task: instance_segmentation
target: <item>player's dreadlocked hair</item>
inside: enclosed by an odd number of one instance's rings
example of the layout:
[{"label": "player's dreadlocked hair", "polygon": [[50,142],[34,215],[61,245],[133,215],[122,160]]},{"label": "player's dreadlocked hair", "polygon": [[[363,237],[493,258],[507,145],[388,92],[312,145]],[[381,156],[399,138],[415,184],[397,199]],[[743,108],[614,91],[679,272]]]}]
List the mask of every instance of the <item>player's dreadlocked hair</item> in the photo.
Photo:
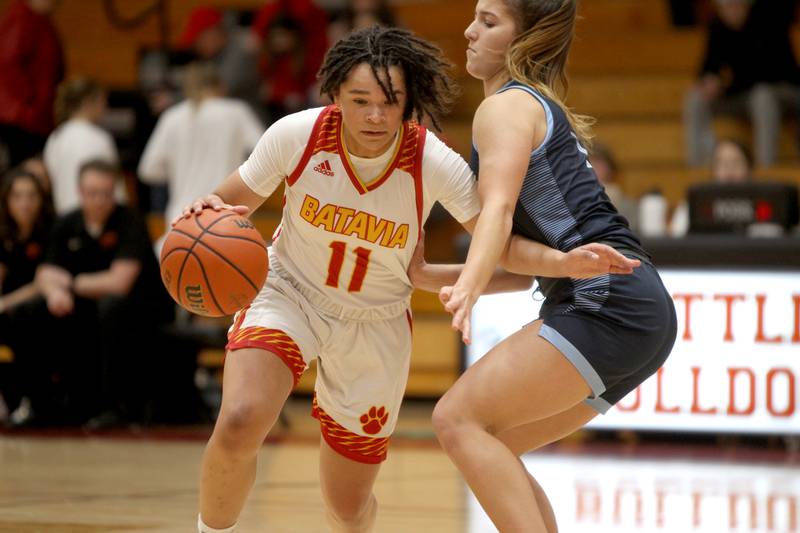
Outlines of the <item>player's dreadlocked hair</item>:
[{"label": "player's dreadlocked hair", "polygon": [[[448,111],[457,95],[457,88],[448,72],[452,66],[443,56],[439,48],[405,29],[373,26],[352,33],[334,45],[328,52],[318,74],[320,82],[320,92],[332,99],[352,69],[362,63],[368,64],[389,102],[396,103],[397,99],[388,74],[389,67],[396,66],[403,70],[406,86],[407,102],[403,117],[405,121],[413,117],[420,121],[427,115],[436,129],[440,129],[439,121]],[[379,69],[385,77],[386,84],[379,75]]]}]

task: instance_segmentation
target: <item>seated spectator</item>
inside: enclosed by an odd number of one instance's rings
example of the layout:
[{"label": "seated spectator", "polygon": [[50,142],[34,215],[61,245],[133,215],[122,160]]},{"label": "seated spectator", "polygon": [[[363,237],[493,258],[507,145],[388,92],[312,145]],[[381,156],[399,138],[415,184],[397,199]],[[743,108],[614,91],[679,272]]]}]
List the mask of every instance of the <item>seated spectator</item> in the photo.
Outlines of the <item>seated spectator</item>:
[{"label": "seated spectator", "polygon": [[[96,124],[106,112],[107,92],[96,82],[87,78],[78,78],[62,84],[59,88],[56,101],[56,119],[59,125],[47,140],[44,151],[44,162],[52,180],[53,197],[56,213],[60,215],[76,209],[79,205],[78,188],[78,173],[81,166],[90,160],[101,159],[109,163],[116,164],[118,160],[117,150],[112,136]],[[124,186],[120,182],[117,193],[119,201],[124,199]]]},{"label": "seated spectator", "polygon": [[65,215],[56,222],[44,260],[36,275],[36,282],[44,297],[37,320],[40,330],[48,332],[46,338],[37,339],[39,353],[59,353],[56,367],[48,370],[59,375],[64,384],[67,398],[62,411],[69,413],[71,422],[82,422],[90,418],[90,426],[103,426],[141,418],[146,407],[150,388],[146,382],[156,363],[153,347],[159,326],[172,319],[174,308],[163,288],[145,224],[135,212],[114,202],[114,188],[120,177],[117,168],[103,160],[94,160],[82,165],[79,176],[80,208]]},{"label": "seated spectator", "polygon": [[198,61],[211,62],[216,66],[221,83],[227,96],[245,101],[261,117],[260,80],[257,66],[259,50],[259,39],[248,30],[228,23],[220,10],[210,7],[197,7],[191,13],[185,28],[179,39],[178,43],[181,48],[191,50]]},{"label": "seated spectator", "polygon": [[330,43],[334,43],[354,31],[374,25],[380,25],[389,27],[397,25],[397,20],[387,0],[350,0],[347,5],[333,16],[328,33]]},{"label": "seated spectator", "polygon": [[12,365],[0,373],[0,401],[4,400],[8,411],[14,411],[19,405],[23,395],[34,387],[20,362],[26,359],[22,354],[28,347],[29,336],[32,332],[31,323],[26,321],[25,305],[38,297],[40,293],[34,282],[36,269],[42,260],[54,216],[52,204],[36,176],[19,167],[8,174],[0,187],[0,343],[9,346],[17,356]]},{"label": "seated spectator", "polygon": [[[714,182],[721,183],[743,183],[753,180],[753,160],[749,149],[743,144],[733,139],[723,138],[717,142],[713,152],[711,171],[711,177]],[[683,201],[675,208],[670,223],[669,232],[671,236],[678,237],[686,235],[689,227],[689,209],[687,201]]]},{"label": "seated spectator", "polygon": [[687,95],[684,108],[685,135],[688,165],[700,166],[708,163],[714,144],[712,117],[716,114],[747,116],[752,125],[756,164],[763,166],[776,163],[782,115],[784,111],[796,112],[800,101],[800,71],[794,54],[790,37],[790,24],[793,19],[783,7],[790,3],[770,0],[734,0],[715,0],[717,15],[709,27],[707,45],[699,80]]},{"label": "seated spectator", "polygon": [[636,200],[626,196],[617,180],[618,168],[616,161],[610,149],[606,146],[599,143],[594,143],[591,151],[590,162],[600,183],[604,186],[605,191],[612,203],[623,216],[627,219],[630,226],[634,231],[637,231],[638,223],[638,208]]},{"label": "seated spectator", "polygon": [[52,182],[43,159],[41,155],[36,155],[25,160],[18,167],[32,174],[37,178],[48,197],[51,204],[52,204]]},{"label": "seated spectator", "polygon": [[169,198],[165,214],[167,223],[177,217],[183,206],[214,189],[231,170],[241,164],[257,142],[264,130],[257,118],[243,102],[223,97],[221,82],[213,65],[209,63],[193,63],[187,70],[185,84],[186,100],[172,107],[161,116],[140,160],[138,171],[141,181],[151,184],[168,184]]}]

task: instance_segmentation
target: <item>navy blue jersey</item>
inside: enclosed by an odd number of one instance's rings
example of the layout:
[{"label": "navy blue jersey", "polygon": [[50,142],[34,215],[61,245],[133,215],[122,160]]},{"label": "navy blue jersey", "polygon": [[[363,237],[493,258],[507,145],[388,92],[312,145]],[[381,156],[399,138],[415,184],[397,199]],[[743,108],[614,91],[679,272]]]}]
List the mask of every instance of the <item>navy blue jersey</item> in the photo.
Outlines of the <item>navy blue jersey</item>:
[{"label": "navy blue jersey", "polygon": [[[557,104],[526,85],[512,81],[502,87],[498,93],[513,89],[524,90],[541,103],[546,113],[547,129],[544,141],[531,154],[513,217],[513,232],[564,252],[587,243],[600,242],[644,256],[640,242],[629,227],[626,219],[618,213],[606,194],[588,161],[587,151],[580,144],[562,108]],[[578,307],[597,308],[606,300],[602,293],[607,293],[608,275],[588,280],[563,280],[536,278],[546,297],[573,297]],[[479,172],[479,155],[473,145],[471,167],[477,176]]]}]

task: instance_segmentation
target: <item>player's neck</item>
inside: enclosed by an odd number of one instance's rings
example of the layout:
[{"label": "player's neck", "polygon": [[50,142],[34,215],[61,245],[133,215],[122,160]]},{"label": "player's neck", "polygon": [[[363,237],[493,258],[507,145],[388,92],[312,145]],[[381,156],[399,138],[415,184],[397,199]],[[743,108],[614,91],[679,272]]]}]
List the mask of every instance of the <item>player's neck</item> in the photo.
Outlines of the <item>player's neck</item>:
[{"label": "player's neck", "polygon": [[502,69],[492,76],[483,80],[484,92],[484,96],[487,97],[493,95],[511,79],[508,73],[505,69]]}]

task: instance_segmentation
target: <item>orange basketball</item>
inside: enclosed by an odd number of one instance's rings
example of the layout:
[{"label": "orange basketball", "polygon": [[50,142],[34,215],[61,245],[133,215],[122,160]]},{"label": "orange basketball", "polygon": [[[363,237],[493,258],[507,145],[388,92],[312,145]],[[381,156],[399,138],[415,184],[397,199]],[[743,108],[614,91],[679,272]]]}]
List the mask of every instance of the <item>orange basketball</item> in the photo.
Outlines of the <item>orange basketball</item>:
[{"label": "orange basketball", "polygon": [[170,231],[163,245],[160,260],[162,280],[173,299],[179,304],[193,313],[213,317],[229,315],[248,305],[259,292],[268,274],[268,257],[266,244],[258,231],[250,220],[230,210],[205,209],[198,215],[182,219]]}]

